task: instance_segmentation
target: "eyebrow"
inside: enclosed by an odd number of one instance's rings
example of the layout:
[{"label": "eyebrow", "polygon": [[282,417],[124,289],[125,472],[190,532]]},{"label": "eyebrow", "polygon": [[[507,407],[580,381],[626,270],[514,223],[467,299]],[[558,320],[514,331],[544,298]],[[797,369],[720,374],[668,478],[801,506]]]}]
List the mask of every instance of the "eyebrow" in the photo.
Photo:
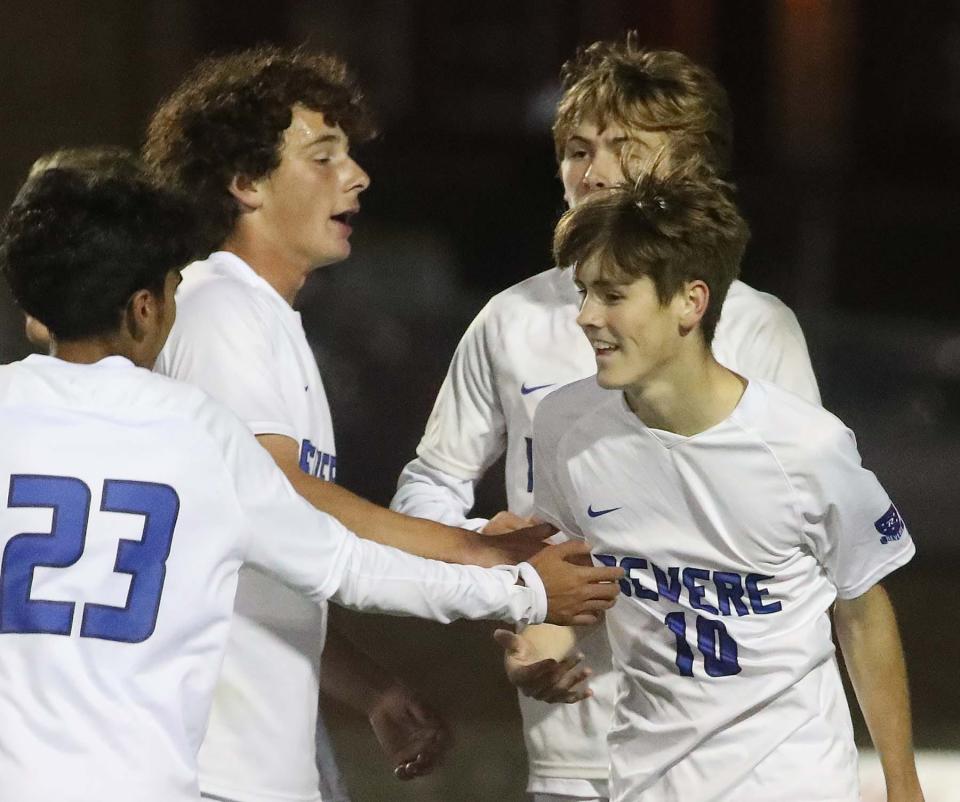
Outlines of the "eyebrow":
[{"label": "eyebrow", "polygon": [[345,136],[337,132],[329,132],[331,133],[322,134],[313,140],[307,143],[306,147],[310,147],[321,144],[346,142]]}]

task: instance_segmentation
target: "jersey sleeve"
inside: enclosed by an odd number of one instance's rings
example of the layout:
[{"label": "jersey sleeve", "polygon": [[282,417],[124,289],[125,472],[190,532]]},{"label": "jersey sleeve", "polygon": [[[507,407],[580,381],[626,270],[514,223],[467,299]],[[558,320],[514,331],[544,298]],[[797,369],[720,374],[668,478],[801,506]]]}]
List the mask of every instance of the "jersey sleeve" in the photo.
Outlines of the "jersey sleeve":
[{"label": "jersey sleeve", "polygon": [[559,442],[567,422],[555,400],[564,394],[560,391],[549,396],[539,405],[534,417],[534,454],[533,458],[534,478],[534,517],[552,524],[567,536],[586,539],[574,517],[569,504],[572,493],[569,480],[560,462],[558,451]]},{"label": "jersey sleeve", "polygon": [[488,522],[486,518],[467,518],[474,504],[474,481],[457,478],[441,470],[432,467],[418,457],[406,465],[400,476],[396,493],[391,503],[391,508],[401,513],[442,523],[478,531]]},{"label": "jersey sleeve", "polygon": [[227,282],[212,282],[180,305],[173,330],[155,368],[158,372],[195,385],[236,413],[254,434],[280,434],[296,439],[296,434],[280,391],[281,385],[268,318],[250,294]]},{"label": "jersey sleeve", "polygon": [[818,405],[822,402],[803,333],[795,314],[785,305],[778,301],[765,308],[764,314],[758,317],[751,331],[737,344],[735,362],[730,367],[748,377],[767,381],[792,392],[810,402]]},{"label": "jersey sleeve", "polygon": [[[446,623],[459,618],[504,620],[522,624],[543,622],[548,606],[543,584],[530,564],[485,568],[449,564],[421,558],[356,536],[333,517],[315,508],[298,495],[269,455],[241,425],[220,424],[225,462],[234,482],[237,503],[246,525],[245,560],[319,602],[329,599],[357,610],[422,617]],[[518,576],[526,580],[524,585],[517,584]]]},{"label": "jersey sleeve", "polygon": [[506,448],[506,427],[504,414],[495,385],[493,350],[490,341],[495,323],[490,302],[469,326],[457,347],[417,449],[417,454],[424,463],[455,479],[476,482]]},{"label": "jersey sleeve", "polygon": [[838,421],[821,436],[807,458],[807,465],[797,485],[801,488],[803,525],[813,551],[837,589],[839,598],[848,599],[860,596],[885,576],[908,562],[915,554],[915,546],[898,511],[872,472],[862,466],[853,433]]}]

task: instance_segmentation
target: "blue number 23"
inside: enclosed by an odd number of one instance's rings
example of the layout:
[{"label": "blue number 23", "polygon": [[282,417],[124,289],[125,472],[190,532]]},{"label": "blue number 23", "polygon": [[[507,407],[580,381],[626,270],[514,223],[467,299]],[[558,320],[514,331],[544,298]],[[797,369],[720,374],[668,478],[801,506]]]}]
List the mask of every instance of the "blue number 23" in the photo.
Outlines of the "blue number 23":
[{"label": "blue number 23", "polygon": [[[75,602],[30,599],[35,567],[66,568],[76,563],[83,553],[90,510],[91,494],[89,487],[80,479],[60,476],[12,475],[7,507],[48,508],[53,510],[51,531],[47,533],[21,533],[9,539],[0,562],[0,633],[38,633],[70,635],[74,616]],[[169,485],[145,482],[108,479],[103,484],[101,511],[144,516],[144,525],[140,541],[120,540],[114,570],[131,576],[126,604],[122,607],[88,603],[84,607],[79,636],[132,643],[145,641],[155,629],[173,534],[179,511],[179,496]]]}]

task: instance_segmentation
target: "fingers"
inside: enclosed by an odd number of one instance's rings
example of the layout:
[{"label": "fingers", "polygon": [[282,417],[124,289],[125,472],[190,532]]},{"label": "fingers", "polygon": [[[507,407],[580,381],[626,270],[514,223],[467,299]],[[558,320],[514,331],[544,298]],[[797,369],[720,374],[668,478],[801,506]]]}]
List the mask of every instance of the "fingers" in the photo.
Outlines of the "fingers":
[{"label": "fingers", "polygon": [[586,599],[607,601],[614,602],[618,597],[620,593],[620,589],[619,584],[612,582],[600,582],[583,586],[583,597]]},{"label": "fingers", "polygon": [[401,781],[411,780],[431,773],[442,761],[443,756],[449,747],[450,743],[449,731],[441,723],[427,740],[417,747],[418,750],[413,758],[405,761],[401,759],[394,769],[394,776]]},{"label": "fingers", "polygon": [[592,670],[582,664],[583,654],[577,653],[566,658],[553,666],[548,674],[541,678],[540,686],[524,692],[529,696],[548,703],[564,703],[571,704],[581,701],[591,695],[589,690],[584,683],[592,674]]},{"label": "fingers", "polygon": [[515,534],[534,543],[540,544],[558,531],[555,527],[547,523],[536,523],[538,524],[528,525],[515,531]]},{"label": "fingers", "polygon": [[520,654],[524,643],[522,638],[514,632],[504,629],[496,629],[493,634],[493,638],[501,647],[508,656],[512,656]]},{"label": "fingers", "polygon": [[420,752],[413,760],[401,763],[396,766],[394,770],[394,776],[401,781],[407,781],[428,774],[435,768],[436,764],[427,758],[425,754]]}]

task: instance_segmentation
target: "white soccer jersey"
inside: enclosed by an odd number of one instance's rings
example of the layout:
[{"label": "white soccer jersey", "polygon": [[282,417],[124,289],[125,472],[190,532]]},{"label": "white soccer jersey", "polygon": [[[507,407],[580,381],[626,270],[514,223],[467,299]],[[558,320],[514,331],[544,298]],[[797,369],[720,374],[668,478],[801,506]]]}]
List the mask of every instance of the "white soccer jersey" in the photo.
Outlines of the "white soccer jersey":
[{"label": "white soccer jersey", "polygon": [[[539,402],[554,389],[597,372],[593,351],[576,322],[579,299],[571,271],[552,268],[495,295],[468,328],[457,349],[418,448],[418,457],[404,468],[392,507],[408,514],[462,526],[473,503],[473,487],[489,466],[506,450],[506,486],[509,510],[524,516],[533,513],[533,416]],[[600,628],[577,644],[596,673],[590,684],[595,697],[580,706],[550,705],[519,695],[530,768],[529,791],[588,796],[605,796],[608,761],[605,739],[612,713],[615,684],[605,632]],[[792,312],[776,298],[737,281],[730,288],[712,346],[717,359],[743,375],[770,380],[818,403],[819,395],[802,332]]]},{"label": "white soccer jersey", "polygon": [[300,498],[239,420],[195,388],[136,368],[121,356],[77,366],[50,357],[36,356],[0,369],[0,583],[0,798],[18,802],[187,802],[199,799],[196,760],[229,627],[239,566],[243,560],[281,578],[322,604],[328,598],[355,608],[449,620],[456,617],[541,617],[547,604],[528,565],[521,569],[530,587],[517,586],[514,568],[480,569],[426,561],[359,538]]},{"label": "white soccer jersey", "polygon": [[912,557],[915,549],[898,513],[872,473],[862,467],[853,436],[832,414],[770,384],[752,380],[730,417],[691,438],[645,427],[627,405],[622,394],[602,391],[591,377],[555,392],[540,406],[535,423],[536,512],[571,535],[586,538],[597,563],[623,566],[622,596],[605,617],[619,680],[610,746],[610,800],[702,801],[773,798],[779,802],[858,801],[856,750],[834,654],[828,611],[836,598],[855,598]]},{"label": "white soccer jersey", "polygon": [[[282,800],[338,802],[345,795],[334,777],[324,776],[324,787],[334,792],[320,796],[317,760],[327,775],[337,774],[332,755],[316,754],[317,704],[305,700],[318,700],[320,666],[327,612],[254,568],[242,570],[233,626],[206,738],[200,755],[201,787],[206,792],[241,802],[271,802]],[[238,257],[225,251],[186,267],[177,296],[177,320],[155,370],[196,385],[237,413],[255,435],[278,433],[299,443],[302,470],[332,481],[336,474],[336,454],[332,424],[324,387],[298,314],[269,284]]]}]

